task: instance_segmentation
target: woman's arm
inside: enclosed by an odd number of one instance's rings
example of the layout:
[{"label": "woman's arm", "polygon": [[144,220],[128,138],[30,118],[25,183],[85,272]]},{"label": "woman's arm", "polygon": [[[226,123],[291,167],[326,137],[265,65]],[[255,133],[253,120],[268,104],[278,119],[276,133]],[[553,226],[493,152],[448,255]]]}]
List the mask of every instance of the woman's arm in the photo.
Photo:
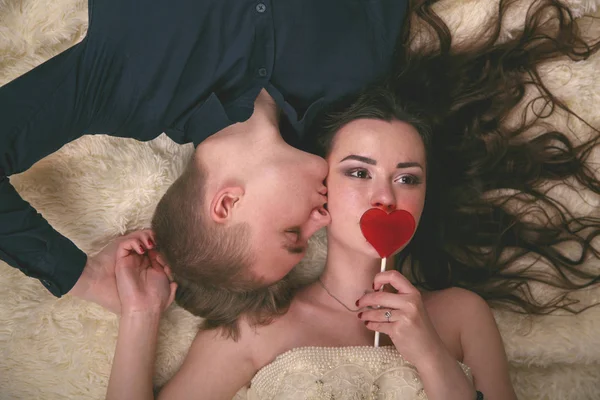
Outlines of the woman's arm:
[{"label": "woman's arm", "polygon": [[443,345],[431,352],[426,358],[422,358],[416,365],[427,396],[430,400],[438,399],[451,400],[449,399],[464,400],[476,400],[476,391],[457,361]]},{"label": "woman's arm", "polygon": [[462,313],[462,321],[460,334],[463,353],[463,362],[471,368],[476,389],[483,393],[485,400],[517,400],[508,371],[508,363],[502,339],[492,313],[487,303],[480,297],[474,293],[464,290],[461,295]]},{"label": "woman's arm", "polygon": [[249,327],[242,327],[240,337],[237,342],[222,336],[220,330],[210,331],[200,331],[194,340],[186,358],[182,366],[175,376],[165,385],[159,394],[158,400],[231,400],[242,387],[249,383],[257,370],[252,360],[252,339],[255,335]]},{"label": "woman's arm", "polygon": [[[181,368],[171,380],[166,384],[158,395],[158,399],[179,400],[198,400],[202,399],[219,400],[231,400],[237,391],[250,381],[256,371],[253,365],[251,355],[251,345],[243,337],[238,342],[222,337],[218,331],[200,331],[194,340]],[[152,381],[153,376],[158,332],[159,314],[152,315],[148,313],[122,316],[114,362],[109,384],[107,399],[114,400],[120,399],[137,400],[154,399]]]},{"label": "woman's arm", "polygon": [[112,400],[122,399],[139,400],[154,400],[152,379],[153,377],[159,324],[161,312],[137,313],[123,314],[120,319],[119,333],[106,398]]},{"label": "woman's arm", "polygon": [[[251,346],[242,339],[238,342],[223,338],[218,331],[200,331],[195,339],[182,366],[175,376],[168,382],[158,395],[158,399],[179,400],[231,400],[239,389],[249,382],[256,371],[251,361],[250,352]],[[152,380],[154,371],[159,315],[137,314],[122,317],[115,357],[111,374],[107,399],[113,400],[117,399],[140,400],[154,399]]]},{"label": "woman's arm", "polygon": [[[157,255],[145,245],[151,237],[150,231],[143,231],[121,244],[117,250],[116,276],[118,292],[121,303],[121,314],[118,339],[107,394],[108,400],[147,400],[154,399],[152,378],[154,373],[159,324],[162,313],[174,299],[176,284],[168,282],[168,268],[163,268],[157,259]],[[240,340],[235,342],[222,336],[219,331],[202,331],[198,333],[181,368],[159,395],[160,399],[178,400],[183,399],[223,399],[230,400],[240,388],[250,381],[256,370],[252,361],[252,341],[255,335],[251,328],[241,323]]]},{"label": "woman's arm", "polygon": [[107,399],[148,400],[154,398],[152,380],[153,376],[159,323],[162,313],[173,301],[177,285],[170,282],[166,272],[156,260],[156,253],[150,250],[153,240],[151,231],[140,231],[119,244],[116,253],[115,276],[121,308],[119,332],[107,393]]}]

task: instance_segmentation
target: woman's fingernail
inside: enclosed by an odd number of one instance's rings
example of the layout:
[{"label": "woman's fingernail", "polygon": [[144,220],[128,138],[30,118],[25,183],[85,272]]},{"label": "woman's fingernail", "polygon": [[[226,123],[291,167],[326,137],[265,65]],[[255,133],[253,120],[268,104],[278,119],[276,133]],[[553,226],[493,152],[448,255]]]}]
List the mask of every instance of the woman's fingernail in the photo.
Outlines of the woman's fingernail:
[{"label": "woman's fingernail", "polygon": [[359,320],[360,319],[363,313],[364,312],[359,312],[357,316],[358,316]]},{"label": "woman's fingernail", "polygon": [[359,300],[358,299],[355,303],[355,304],[358,308],[359,304]]},{"label": "woman's fingernail", "polygon": [[368,325],[368,321],[364,321],[364,324],[365,326]]},{"label": "woman's fingernail", "polygon": [[372,286],[373,290],[375,290],[375,283],[373,283]]}]

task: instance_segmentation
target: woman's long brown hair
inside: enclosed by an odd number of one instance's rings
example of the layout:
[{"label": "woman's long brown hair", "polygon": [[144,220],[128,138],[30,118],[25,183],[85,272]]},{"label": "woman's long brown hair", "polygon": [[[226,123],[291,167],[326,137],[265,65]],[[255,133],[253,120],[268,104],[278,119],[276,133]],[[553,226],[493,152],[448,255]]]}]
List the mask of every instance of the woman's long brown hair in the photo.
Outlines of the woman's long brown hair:
[{"label": "woman's long brown hair", "polygon": [[[560,308],[576,313],[586,308],[568,295],[570,291],[591,286],[600,280],[600,271],[586,268],[586,262],[600,255],[593,242],[600,234],[600,218],[576,215],[549,193],[554,186],[563,185],[578,190],[586,189],[600,196],[600,184],[588,162],[592,151],[598,143],[600,131],[588,125],[548,90],[538,71],[539,63],[566,58],[576,61],[588,58],[600,48],[599,40],[591,42],[583,38],[569,9],[557,0],[533,0],[528,8],[524,28],[507,39],[502,37],[503,20],[510,8],[523,1],[499,0],[497,17],[487,27],[476,44],[453,46],[450,30],[432,8],[435,0],[416,0],[411,3],[413,29],[406,31],[398,46],[396,64],[391,84],[397,97],[414,109],[430,124],[431,135],[428,192],[423,218],[413,241],[401,254],[399,261],[419,287],[431,290],[457,286],[469,289],[496,305],[527,313],[548,313]],[[533,127],[543,128],[545,118],[559,110],[581,120],[593,134],[582,143],[575,143],[559,130],[547,128],[533,137],[530,132]],[[538,282],[560,290],[557,295],[549,299],[536,298],[531,291],[531,282]],[[533,87],[540,93],[525,104],[523,115],[518,124],[508,123],[510,115]],[[423,40],[424,34],[430,45],[416,49],[415,40]]]}]

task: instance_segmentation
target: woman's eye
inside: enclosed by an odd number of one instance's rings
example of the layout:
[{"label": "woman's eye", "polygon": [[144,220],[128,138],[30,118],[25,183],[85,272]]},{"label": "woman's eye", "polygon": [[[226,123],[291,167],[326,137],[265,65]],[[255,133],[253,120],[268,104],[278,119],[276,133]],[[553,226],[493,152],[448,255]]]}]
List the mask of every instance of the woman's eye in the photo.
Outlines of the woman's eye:
[{"label": "woman's eye", "polygon": [[397,179],[397,182],[402,183],[400,184],[415,185],[419,183],[419,179],[417,177],[410,175],[404,175]]},{"label": "woman's eye", "polygon": [[349,176],[361,179],[367,179],[370,177],[367,170],[363,169],[354,169],[356,170],[351,170],[346,173],[347,176]]}]

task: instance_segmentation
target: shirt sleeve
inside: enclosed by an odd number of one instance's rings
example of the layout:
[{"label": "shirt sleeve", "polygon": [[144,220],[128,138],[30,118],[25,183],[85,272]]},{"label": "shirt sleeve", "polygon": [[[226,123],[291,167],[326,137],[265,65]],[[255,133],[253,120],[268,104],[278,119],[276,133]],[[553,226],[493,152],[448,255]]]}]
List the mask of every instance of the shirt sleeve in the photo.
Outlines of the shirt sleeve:
[{"label": "shirt sleeve", "polygon": [[47,155],[53,153],[65,144],[81,136],[89,123],[91,116],[86,110],[84,93],[87,82],[84,75],[82,65],[86,47],[82,42],[0,88],[0,259],[31,277],[37,278],[54,295],[60,297],[72,288],[80,276],[87,260],[86,255],[69,240],[60,234],[27,202],[19,195],[9,181],[9,175],[22,172]]}]

